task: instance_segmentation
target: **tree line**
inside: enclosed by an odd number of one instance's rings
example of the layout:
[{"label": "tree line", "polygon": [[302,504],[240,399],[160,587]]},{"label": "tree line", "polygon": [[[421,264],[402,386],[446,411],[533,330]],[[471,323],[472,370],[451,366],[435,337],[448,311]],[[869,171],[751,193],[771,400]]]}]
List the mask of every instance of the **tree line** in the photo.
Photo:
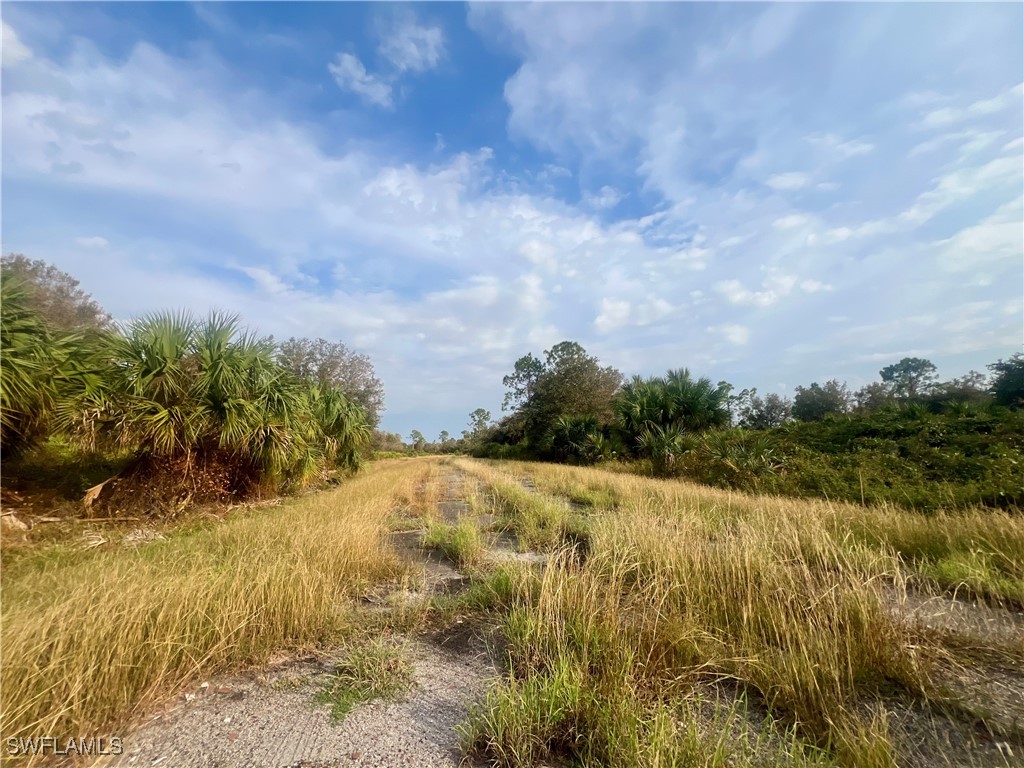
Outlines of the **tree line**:
[{"label": "tree line", "polygon": [[[854,391],[836,379],[796,387],[792,399],[773,393],[762,396],[754,387],[737,392],[730,383],[694,375],[683,367],[659,376],[626,378],[618,371],[603,364],[576,342],[564,341],[537,357],[530,353],[516,361],[510,374],[504,377],[506,416],[467,432],[463,447],[477,456],[550,460],[588,464],[610,460],[639,461],[656,475],[682,475],[721,486],[765,490],[801,489],[809,493],[853,498],[856,485],[863,500],[870,494],[863,484],[867,472],[881,499],[928,495],[929,482],[960,483],[964,498],[1006,505],[1020,498],[1024,483],[1021,440],[1024,399],[1024,356],[1018,353],[990,364],[988,375],[973,371],[962,377],[940,382],[933,362],[910,356],[879,370],[879,380]],[[906,464],[903,478],[895,482],[899,462]],[[919,505],[933,506],[930,496]]]}]

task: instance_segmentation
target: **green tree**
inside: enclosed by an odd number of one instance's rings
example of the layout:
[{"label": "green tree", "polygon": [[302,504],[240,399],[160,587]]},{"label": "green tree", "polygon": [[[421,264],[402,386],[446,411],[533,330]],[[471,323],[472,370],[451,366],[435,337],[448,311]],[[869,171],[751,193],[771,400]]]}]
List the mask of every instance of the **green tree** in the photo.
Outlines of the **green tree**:
[{"label": "green tree", "polygon": [[836,378],[826,382],[824,386],[820,385],[816,382],[807,387],[797,386],[792,406],[792,416],[802,421],[820,421],[830,414],[839,414],[846,413],[849,409],[851,398],[845,383],[840,383]]},{"label": "green tree", "polygon": [[11,277],[0,281],[0,446],[8,457],[45,437],[50,418],[58,401],[61,386],[69,372],[82,363],[82,337],[64,332],[54,332],[33,303],[30,287],[22,279]]},{"label": "green tree", "polygon": [[881,380],[890,386],[895,396],[902,399],[915,399],[928,393],[934,384],[936,377],[936,366],[926,359],[905,357],[897,363],[887,366],[880,371]]},{"label": "green tree", "polygon": [[53,330],[106,329],[111,328],[111,318],[90,295],[79,287],[79,281],[67,273],[42,260],[31,260],[21,254],[6,254],[0,263],[0,279],[14,282],[23,286],[25,297],[22,301],[27,308],[37,313],[43,322]]},{"label": "green tree", "polygon": [[162,313],[143,317],[106,336],[98,352],[95,372],[75,378],[55,410],[55,421],[62,430],[87,442],[132,451],[139,476],[171,478],[179,489],[196,498],[284,487],[303,487],[330,466],[356,467],[359,449],[371,435],[362,409],[339,390],[300,378],[276,362],[274,344],[240,330],[237,317],[215,313],[200,322],[187,313]]},{"label": "green tree", "polygon": [[442,430],[439,435],[438,440],[439,444],[444,445],[451,439],[449,434],[446,430]]},{"label": "green tree", "polygon": [[427,442],[421,431],[413,429],[410,434],[410,440],[414,449],[417,450],[422,450],[426,447]]},{"label": "green tree", "polygon": [[537,382],[545,370],[545,365],[531,353],[519,358],[515,363],[513,373],[502,378],[502,384],[509,389],[503,400],[502,410],[506,410],[511,406],[518,406],[528,401],[532,395]]},{"label": "green tree", "polygon": [[478,408],[469,414],[470,421],[469,424],[469,437],[473,437],[479,435],[487,430],[491,421],[491,413],[487,410],[483,408]]},{"label": "green tree", "polygon": [[280,363],[300,377],[316,381],[322,385],[339,389],[363,408],[368,422],[374,429],[379,423],[381,413],[384,409],[384,392],[382,383],[375,373],[374,367],[368,356],[352,351],[343,342],[331,342],[322,338],[313,339],[293,337],[280,344],[277,356]]},{"label": "green tree", "polygon": [[988,378],[984,373],[973,370],[962,376],[934,385],[926,400],[933,405],[944,406],[955,403],[974,405],[978,405],[988,402],[992,399]]},{"label": "green tree", "polygon": [[376,451],[402,451],[407,447],[403,441],[400,433],[391,433],[378,430],[374,430],[370,443],[370,447]]},{"label": "green tree", "polygon": [[737,397],[737,409],[738,425],[748,429],[764,430],[773,428],[783,425],[791,419],[792,401],[775,393],[771,393],[762,398],[757,393],[756,388],[744,389]]},{"label": "green tree", "polygon": [[634,439],[646,430],[656,426],[663,428],[674,427],[685,432],[697,432],[728,425],[730,417],[728,407],[730,386],[721,381],[716,387],[707,376],[696,380],[687,369],[669,370],[665,376],[646,379],[636,376],[623,385],[615,400],[615,408],[621,425]]},{"label": "green tree", "polygon": [[991,384],[991,391],[997,403],[1012,408],[1024,408],[1024,354],[1016,353],[1007,360],[999,360],[987,367],[993,372]]},{"label": "green tree", "polygon": [[894,401],[891,385],[880,382],[873,382],[864,386],[853,395],[857,410],[862,413],[872,413],[880,410]]},{"label": "green tree", "polygon": [[[622,380],[621,374],[612,367],[602,366],[597,358],[588,354],[584,348],[576,342],[564,341],[546,351],[542,371],[531,382],[528,397],[520,402],[517,412],[523,419],[525,433],[531,444],[542,451],[548,449],[554,424],[562,417],[593,417],[599,425],[610,424],[614,419],[613,398]],[[530,377],[534,367],[530,362]]]}]

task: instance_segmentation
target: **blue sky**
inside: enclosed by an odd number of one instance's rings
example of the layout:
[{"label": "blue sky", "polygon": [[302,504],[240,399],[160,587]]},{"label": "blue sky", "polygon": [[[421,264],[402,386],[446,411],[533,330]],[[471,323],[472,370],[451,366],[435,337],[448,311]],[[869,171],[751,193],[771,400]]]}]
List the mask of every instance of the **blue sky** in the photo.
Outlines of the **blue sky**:
[{"label": "blue sky", "polygon": [[265,334],[337,338],[372,357],[387,390],[386,429],[459,432],[478,405],[500,413],[501,379],[519,356],[571,338],[627,373],[651,374],[678,367],[765,391],[791,392],[795,386],[838,376],[855,387],[876,379],[879,368],[908,354],[929,357],[948,378],[1021,350],[1024,340],[1024,125],[1021,4],[339,4],[205,3],[27,4],[3,3],[3,249],[45,259],[72,273],[118,319],[163,307],[231,309]]}]

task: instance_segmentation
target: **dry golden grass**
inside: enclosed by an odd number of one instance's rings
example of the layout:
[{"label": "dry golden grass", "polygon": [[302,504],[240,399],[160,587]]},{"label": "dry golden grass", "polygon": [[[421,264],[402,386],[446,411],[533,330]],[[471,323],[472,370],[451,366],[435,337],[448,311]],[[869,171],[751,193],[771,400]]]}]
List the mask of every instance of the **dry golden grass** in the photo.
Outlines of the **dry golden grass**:
[{"label": "dry golden grass", "polygon": [[[1024,517],[999,510],[974,508],[929,515],[896,507],[867,507],[849,503],[746,494],[675,480],[660,480],[598,469],[535,463],[507,462],[485,467],[486,472],[532,478],[539,490],[568,498],[596,509],[647,509],[664,518],[695,510],[712,519],[740,519],[752,515],[806,524],[838,546],[865,554],[879,576],[892,575],[894,567],[926,586],[1024,607]],[[888,557],[877,560],[872,554],[883,551]],[[889,554],[899,556],[895,566]]]},{"label": "dry golden grass", "polygon": [[435,468],[423,461],[384,461],[336,489],[232,518],[214,525],[172,533],[167,539],[138,547],[74,552],[59,547],[18,558],[5,572],[2,599],[2,703],[4,736],[56,733],[92,734],[129,718],[135,708],[194,677],[263,660],[274,651],[334,640],[345,627],[354,595],[374,581],[394,576],[402,567],[384,540],[387,520],[399,493]]},{"label": "dry golden grass", "polygon": [[[461,460],[456,465],[488,484],[499,507],[527,475],[540,491],[575,500],[586,522],[582,541],[563,540],[565,547],[540,574],[519,570],[511,608],[503,620],[514,674],[506,686],[494,692],[466,729],[467,748],[502,765],[528,765],[556,753],[588,765],[762,764],[761,758],[716,739],[698,743],[686,728],[661,727],[679,711],[691,711],[711,681],[729,679],[766,706],[804,748],[782,734],[775,740],[787,747],[774,755],[788,765],[821,759],[851,766],[893,766],[897,760],[884,705],[893,695],[917,701],[944,696],[935,683],[933,663],[947,652],[917,632],[904,616],[908,577],[926,575],[926,567],[965,549],[946,518],[838,504],[739,494],[676,481],[663,481],[590,469],[531,463],[489,463]],[[1005,576],[1020,566],[1021,521],[981,511],[960,514],[975,552],[983,549]],[[1010,588],[988,579],[985,588],[1008,600]],[[538,717],[538,707],[558,717]]]}]

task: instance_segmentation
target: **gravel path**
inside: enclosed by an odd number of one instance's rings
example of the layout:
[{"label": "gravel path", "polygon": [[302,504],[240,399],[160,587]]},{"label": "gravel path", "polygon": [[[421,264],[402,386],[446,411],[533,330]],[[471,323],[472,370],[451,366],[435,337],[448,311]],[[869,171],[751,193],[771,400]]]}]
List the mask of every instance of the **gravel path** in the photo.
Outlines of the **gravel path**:
[{"label": "gravel path", "polygon": [[[332,670],[329,658],[292,661],[249,674],[224,677],[199,685],[146,721],[124,739],[125,753],[97,765],[139,768],[325,768],[337,766],[361,766],[435,768],[461,765],[456,726],[465,720],[470,706],[481,700],[498,672],[483,642],[467,628],[459,626],[430,640],[409,640],[408,653],[414,668],[414,683],[408,694],[397,702],[376,701],[359,706],[339,723],[332,721],[329,705],[316,702],[316,696]],[[460,588],[469,579],[440,558],[417,547],[416,531],[393,536],[396,551],[424,568],[423,591],[413,595],[424,600],[432,593]],[[443,518],[453,522],[470,510],[458,496],[462,490],[463,476],[453,474],[442,479],[444,491],[439,507]]]},{"label": "gravel path", "polygon": [[212,682],[205,688],[195,688],[193,701],[181,701],[142,726],[125,740],[125,754],[105,766],[160,766],[171,768],[323,768],[330,766],[392,766],[455,767],[461,762],[454,727],[466,718],[469,703],[479,699],[496,672],[481,647],[462,647],[454,651],[415,641],[409,650],[415,669],[415,687],[401,702],[371,702],[355,709],[340,723],[332,722],[327,705],[315,703],[318,684],[329,672],[329,665],[318,662],[299,662],[260,675],[240,676]]}]

